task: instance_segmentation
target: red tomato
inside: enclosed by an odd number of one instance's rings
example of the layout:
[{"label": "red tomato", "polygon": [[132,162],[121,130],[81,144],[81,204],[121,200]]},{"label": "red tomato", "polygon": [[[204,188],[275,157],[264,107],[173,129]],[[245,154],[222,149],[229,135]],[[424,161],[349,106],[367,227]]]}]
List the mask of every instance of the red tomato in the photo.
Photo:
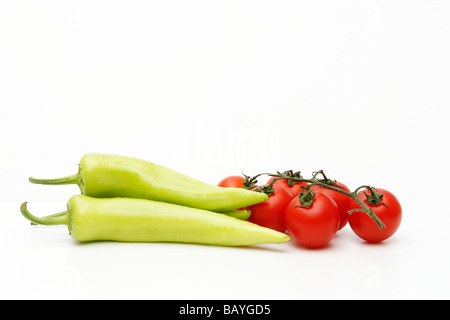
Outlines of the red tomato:
[{"label": "red tomato", "polygon": [[290,192],[283,188],[277,185],[273,185],[274,192],[270,195],[268,200],[264,202],[253,205],[246,208],[252,212],[248,220],[250,222],[282,232],[286,231],[285,220],[284,216],[286,207],[291,200],[292,196]]},{"label": "red tomato", "polygon": [[[348,214],[347,210],[349,202],[351,198],[348,196],[332,190],[321,187],[317,185],[309,188],[314,191],[319,191],[331,197],[336,203],[339,209],[340,215],[340,221],[339,225],[338,230],[340,230],[347,224],[348,220],[347,218]],[[350,192],[349,188],[340,182],[336,182],[338,186],[342,187],[341,189],[345,191]]]},{"label": "red tomato", "polygon": [[[284,188],[289,191],[292,195],[293,196],[297,196],[302,189],[302,188],[307,186],[309,184],[306,182],[297,182],[291,186],[290,187],[286,179],[280,179],[276,181],[275,180],[274,185],[278,185]],[[267,182],[267,184],[269,184],[277,177],[271,177]]]},{"label": "red tomato", "polygon": [[[367,213],[360,211],[356,211],[348,215],[348,222],[353,231],[361,238],[369,242],[380,242],[389,238],[396,232],[400,225],[402,217],[402,208],[397,198],[389,191],[382,189],[375,189],[383,195],[382,200],[384,202],[376,205],[368,203],[365,194],[370,195],[369,189],[359,193],[358,196],[368,207],[372,209],[375,213],[385,225],[385,229],[380,229],[373,219],[368,216]],[[348,212],[353,209],[360,208],[360,206],[353,200],[349,202]]]},{"label": "red tomato", "polygon": [[338,229],[340,217],[338,208],[334,200],[327,195],[316,191],[314,199],[310,207],[297,207],[300,203],[298,197],[294,197],[287,207],[285,214],[285,222],[288,232],[295,241],[301,245],[308,248],[316,248],[323,247],[331,241]]},{"label": "red tomato", "polygon": [[243,187],[243,183],[245,178],[241,176],[228,176],[220,181],[218,184],[218,186],[223,187],[230,187],[241,188]]}]

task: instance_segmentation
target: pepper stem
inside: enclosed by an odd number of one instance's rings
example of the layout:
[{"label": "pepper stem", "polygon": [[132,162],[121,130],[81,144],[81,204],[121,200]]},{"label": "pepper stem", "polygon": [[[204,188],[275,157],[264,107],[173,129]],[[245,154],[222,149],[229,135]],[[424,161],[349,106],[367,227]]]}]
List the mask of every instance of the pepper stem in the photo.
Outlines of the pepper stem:
[{"label": "pepper stem", "polygon": [[38,179],[31,177],[29,179],[30,182],[35,184],[52,185],[58,185],[75,184],[79,184],[79,173],[75,174],[64,177],[52,179]]},{"label": "pepper stem", "polygon": [[35,216],[30,213],[27,208],[27,202],[25,202],[21,205],[20,210],[23,216],[29,220],[32,224],[47,225],[67,225],[68,223],[68,212],[63,212],[53,215],[41,218]]},{"label": "pepper stem", "polygon": [[[59,213],[49,215],[41,218],[42,219],[48,219],[53,218],[60,217],[67,214],[67,213],[68,212],[64,211]],[[31,225],[37,225],[37,223],[31,222]]]}]

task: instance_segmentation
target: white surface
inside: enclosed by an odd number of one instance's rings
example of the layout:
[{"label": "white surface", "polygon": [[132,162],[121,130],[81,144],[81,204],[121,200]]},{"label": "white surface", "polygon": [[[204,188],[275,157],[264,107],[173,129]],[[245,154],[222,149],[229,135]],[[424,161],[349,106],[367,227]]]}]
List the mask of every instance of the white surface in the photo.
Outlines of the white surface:
[{"label": "white surface", "polygon": [[[339,232],[327,247],[316,250],[303,249],[291,242],[278,245],[262,245],[240,248],[161,243],[137,244],[108,242],[78,243],[69,236],[66,227],[31,227],[21,216],[16,205],[2,205],[1,212],[9,214],[0,226],[0,238],[2,245],[2,266],[0,298],[7,299],[164,299],[437,299],[450,298],[449,253],[450,235],[447,231],[450,223],[450,210],[446,208],[406,208],[406,218],[401,228],[394,237],[381,244],[367,244],[355,236],[348,226]],[[411,217],[425,216],[439,223],[430,230]],[[33,205],[35,212],[56,207],[48,204]]]},{"label": "white surface", "polygon": [[[449,207],[446,192],[449,180],[446,138],[450,134],[447,111],[450,105],[450,3],[446,1],[306,1],[77,1],[9,1],[0,3],[0,253],[0,298],[284,298],[450,298]],[[353,189],[364,183],[392,190],[404,206],[404,221],[397,235],[382,245],[364,245],[347,227],[325,250],[302,250],[291,243],[250,248],[224,248],[193,245],[100,243],[80,245],[72,240],[64,227],[31,227],[18,211],[21,202],[28,201],[36,215],[62,211],[68,198],[78,191],[76,186],[51,187],[28,184],[27,177],[56,177],[75,173],[80,156],[88,152],[106,152],[145,158],[215,185],[225,175],[295,169],[307,175],[320,168]]]}]

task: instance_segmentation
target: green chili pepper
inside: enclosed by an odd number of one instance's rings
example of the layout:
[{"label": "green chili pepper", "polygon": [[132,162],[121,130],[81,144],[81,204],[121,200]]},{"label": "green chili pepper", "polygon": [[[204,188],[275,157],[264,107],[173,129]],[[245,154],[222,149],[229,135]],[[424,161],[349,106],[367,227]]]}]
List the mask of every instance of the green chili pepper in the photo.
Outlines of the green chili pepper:
[{"label": "green chili pepper", "polygon": [[225,188],[208,184],[179,173],[157,164],[143,160],[121,156],[98,154],[86,154],[80,161],[78,173],[66,177],[54,179],[41,179],[29,178],[30,182],[40,184],[58,185],[65,184],[78,184],[83,195],[102,198],[117,197],[139,198],[173,203],[191,207],[214,211],[228,211],[263,202],[268,199],[268,194],[252,191],[241,188]]},{"label": "green chili pepper", "polygon": [[[245,220],[249,218],[251,214],[251,211],[247,209],[245,210],[235,210],[223,212],[220,212],[220,214],[222,214],[235,218],[242,220]],[[47,220],[52,218],[59,217],[66,215],[66,211],[62,212],[50,215],[43,217],[44,218]],[[32,225],[34,225],[37,223],[32,222]]]},{"label": "green chili pepper", "polygon": [[229,246],[240,246],[267,243],[282,243],[287,241],[291,238],[286,234],[245,221],[233,218],[226,215],[205,210],[150,200],[125,198],[94,198],[83,195],[75,195],[68,200],[66,212],[41,218],[32,215],[27,209],[27,202],[23,203],[21,207],[22,214],[33,223],[44,225],[67,225],[70,233],[75,240],[82,241],[92,241],[103,240],[129,242],[171,242],[194,243]]},{"label": "green chili pepper", "polygon": [[231,211],[221,212],[221,213],[237,219],[244,220],[248,219],[251,215],[251,211],[249,210],[233,210]]}]

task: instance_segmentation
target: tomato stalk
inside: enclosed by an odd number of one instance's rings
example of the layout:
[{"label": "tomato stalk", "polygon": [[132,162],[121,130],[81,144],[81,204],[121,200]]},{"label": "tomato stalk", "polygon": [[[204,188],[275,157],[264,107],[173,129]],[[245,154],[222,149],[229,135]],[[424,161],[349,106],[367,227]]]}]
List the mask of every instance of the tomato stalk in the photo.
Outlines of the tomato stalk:
[{"label": "tomato stalk", "polygon": [[315,192],[309,189],[311,188],[308,187],[304,187],[302,191],[300,192],[298,196],[300,205],[296,205],[296,206],[301,207],[307,207],[311,206],[315,197]]},{"label": "tomato stalk", "polygon": [[[246,176],[246,180],[253,186],[257,183],[257,178],[262,175],[267,175],[275,178],[273,180],[268,186],[271,186],[276,180],[285,179],[289,182],[304,182],[308,183],[308,186],[302,188],[308,190],[309,188],[315,185],[338,192],[351,198],[361,207],[347,212],[350,214],[356,211],[361,211],[366,213],[369,217],[373,219],[380,229],[384,229],[385,225],[372,209],[365,204],[358,196],[358,192],[362,189],[367,189],[370,191],[371,195],[367,197],[368,202],[372,204],[377,204],[382,203],[385,205],[382,201],[382,194],[377,192],[374,187],[364,186],[358,187],[354,192],[349,192],[342,189],[335,180],[327,178],[323,170],[321,170],[314,172],[311,179],[300,178],[300,172],[294,172],[290,170],[282,173],[278,172],[276,174],[270,173],[262,173],[252,177]],[[314,193],[310,194],[306,197],[304,192],[301,192],[299,197],[303,196],[300,202],[305,206],[308,206],[312,204],[311,196],[314,196]],[[264,192],[266,189],[271,190],[266,186],[257,191]],[[317,178],[320,174],[323,178],[321,179]],[[244,188],[249,188],[245,183],[244,184]]]}]

